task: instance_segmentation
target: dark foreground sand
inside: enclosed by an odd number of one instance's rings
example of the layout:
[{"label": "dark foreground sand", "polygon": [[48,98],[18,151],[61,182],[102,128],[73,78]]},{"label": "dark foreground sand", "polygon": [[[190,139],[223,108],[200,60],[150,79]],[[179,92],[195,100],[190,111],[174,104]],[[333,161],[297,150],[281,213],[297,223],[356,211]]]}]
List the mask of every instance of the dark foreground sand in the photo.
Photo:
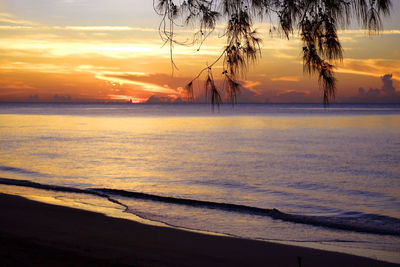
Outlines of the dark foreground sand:
[{"label": "dark foreground sand", "polygon": [[74,266],[91,265],[95,266],[124,265],[147,266],[298,266],[298,256],[302,258],[302,266],[397,266],[390,264],[356,256],[264,242],[199,234],[173,229],[145,225],[127,220],[112,218],[96,213],[31,201],[20,197],[0,194],[0,266]]}]

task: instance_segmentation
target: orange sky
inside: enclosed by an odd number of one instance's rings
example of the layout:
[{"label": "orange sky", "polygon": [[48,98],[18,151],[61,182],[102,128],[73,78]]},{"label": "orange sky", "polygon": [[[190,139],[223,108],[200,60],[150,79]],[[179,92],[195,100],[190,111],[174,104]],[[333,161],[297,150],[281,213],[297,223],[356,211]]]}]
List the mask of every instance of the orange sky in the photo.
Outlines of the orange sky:
[{"label": "orange sky", "polygon": [[[222,51],[224,40],[217,37],[223,30],[221,26],[198,53],[196,47],[175,47],[174,56],[178,69],[172,77],[168,47],[163,47],[157,30],[160,19],[153,10],[151,1],[99,0],[0,0],[0,101],[56,101],[93,102],[126,101],[143,102],[154,95],[163,101],[172,101],[185,95],[182,87],[208,63],[213,61]],[[338,89],[337,102],[392,102],[400,99],[400,1],[394,1],[393,17],[384,20],[384,30],[379,35],[369,36],[362,30],[356,28],[339,33],[345,52],[345,60],[337,66]],[[302,70],[301,43],[295,35],[290,41],[267,34],[269,27],[265,24],[256,24],[264,38],[262,59],[252,68],[241,82],[243,86],[239,101],[244,102],[322,102],[322,93],[318,86],[317,78],[304,75]],[[183,29],[177,32],[183,41],[191,33],[191,29]],[[215,68],[215,75],[217,79],[221,69]],[[393,74],[382,79],[385,74]]]}]

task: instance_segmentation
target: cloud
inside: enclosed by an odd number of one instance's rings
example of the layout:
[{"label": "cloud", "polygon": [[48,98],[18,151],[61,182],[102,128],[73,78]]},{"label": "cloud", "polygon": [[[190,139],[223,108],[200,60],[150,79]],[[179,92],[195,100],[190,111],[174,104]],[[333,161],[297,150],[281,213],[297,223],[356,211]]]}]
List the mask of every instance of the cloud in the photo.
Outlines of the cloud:
[{"label": "cloud", "polygon": [[167,85],[160,85],[153,82],[148,82],[140,81],[136,78],[140,78],[144,76],[131,75],[129,74],[118,75],[112,74],[98,74],[97,73],[96,78],[105,80],[121,84],[129,84],[139,86],[142,90],[150,92],[154,92],[168,94],[176,94],[177,92],[176,90],[171,88]]},{"label": "cloud", "polygon": [[135,81],[133,80],[129,80],[122,78],[115,77],[107,75],[103,76],[99,74],[96,78],[110,81],[115,82],[122,84],[126,83],[127,84],[136,85],[140,87],[143,91],[154,92],[168,94],[172,94],[177,93],[177,91],[169,87],[168,85],[162,86],[152,83]]},{"label": "cloud", "polygon": [[[243,80],[245,81],[239,81],[240,86],[239,91],[237,95],[237,103],[265,103],[265,97],[261,94],[261,90],[258,87],[262,84],[257,81]],[[210,94],[206,97],[204,85],[205,80],[200,80],[197,84],[198,86],[194,88],[195,94],[195,102],[200,103],[210,103]],[[218,89],[222,99],[223,103],[230,103],[230,97],[227,92],[226,87],[226,81],[219,79],[214,81]],[[180,95],[184,100],[186,96],[186,90]],[[184,81],[187,83],[187,80]]]},{"label": "cloud", "polygon": [[5,89],[22,90],[36,90],[37,88],[26,83],[21,81],[15,81],[13,82],[8,83],[4,82],[0,82],[0,89]]},{"label": "cloud", "polygon": [[53,96],[53,100],[56,102],[70,102],[71,100],[71,96],[67,95],[62,95],[56,94],[54,95]]},{"label": "cloud", "polygon": [[20,25],[34,25],[37,24],[31,21],[20,19],[14,15],[13,14],[5,13],[0,13],[0,22],[2,23],[6,23]]},{"label": "cloud", "polygon": [[21,26],[17,25],[19,26],[11,25],[0,25],[0,30],[29,30],[34,28],[30,26]]},{"label": "cloud", "polygon": [[281,77],[271,78],[271,81],[284,81],[293,82],[297,82],[301,80],[299,76],[283,76]]},{"label": "cloud", "polygon": [[70,26],[60,27],[54,26],[49,29],[60,30],[83,31],[128,31],[149,32],[158,32],[158,29],[152,28],[131,27],[129,26]]},{"label": "cloud", "polygon": [[34,101],[35,102],[40,100],[38,99],[40,99],[38,94],[33,94],[35,95],[29,95],[29,97],[28,97],[30,101]]},{"label": "cloud", "polygon": [[[157,27],[153,28],[139,27],[135,27],[123,25],[95,25],[91,26],[87,25],[77,26],[45,26],[39,25],[33,22],[25,20],[21,20],[10,18],[5,18],[0,16],[0,22],[8,22],[12,24],[16,24],[35,25],[30,27],[30,29],[40,31],[47,30],[52,31],[50,30],[69,31],[79,31],[83,32],[92,31],[117,31],[115,32],[124,31],[141,32],[158,33],[159,31]],[[174,33],[185,33],[192,34],[196,32],[193,30],[187,30],[177,29]],[[8,25],[11,27],[15,27],[16,30],[21,29],[14,25]]]},{"label": "cloud", "polygon": [[395,88],[394,88],[392,79],[393,75],[391,74],[386,74],[381,78],[383,83],[382,91],[383,91],[386,96],[396,96],[397,94]]},{"label": "cloud", "polygon": [[150,96],[145,103],[150,104],[154,104],[167,103],[171,103],[175,102],[176,98],[171,97],[167,96],[162,97],[154,95]]},{"label": "cloud", "polygon": [[1,12],[0,13],[0,17],[12,17],[10,18],[14,17],[15,17],[15,16],[9,13]]},{"label": "cloud", "polygon": [[74,70],[78,72],[82,72],[91,73],[96,75],[107,76],[118,78],[126,78],[129,80],[128,76],[129,77],[136,77],[134,78],[143,77],[147,77],[151,74],[143,72],[142,72],[120,71],[120,67],[107,67],[103,66],[85,65],[80,65],[74,68]]},{"label": "cloud", "polygon": [[400,81],[400,60],[374,59],[353,59],[349,58],[344,60],[343,66],[339,66],[337,69],[337,73],[352,74],[375,77],[381,77],[382,73],[391,73],[395,74],[393,79]]},{"label": "cloud", "polygon": [[396,91],[393,85],[393,78],[392,74],[385,74],[384,76],[380,77],[383,84],[381,89],[373,88],[369,88],[369,90],[365,90],[364,88],[359,88],[357,95],[346,99],[342,102],[365,103],[400,103],[400,93]]},{"label": "cloud", "polygon": [[74,69],[70,66],[61,64],[38,64],[23,62],[11,62],[13,63],[4,64],[0,65],[0,70],[7,70],[28,71],[44,73],[56,73],[61,74],[65,73],[69,73]]},{"label": "cloud", "polygon": [[[368,30],[363,29],[353,30],[346,29],[348,30],[342,30],[338,31],[338,34],[343,35],[350,35],[353,37],[358,36],[356,37],[363,36],[368,36],[370,35],[368,31]],[[377,33],[377,34],[382,35],[400,35],[400,30],[382,30],[378,32]]]},{"label": "cloud", "polygon": [[31,25],[33,25],[36,24],[30,21],[18,19],[2,18],[0,18],[0,22],[14,24]]},{"label": "cloud", "polygon": [[[36,31],[68,31],[91,32],[111,32],[109,31],[118,32],[124,31],[143,32],[158,32],[158,28],[147,28],[126,26],[120,25],[122,26],[111,26],[107,25],[99,26],[31,26],[9,25],[1,25],[0,30],[24,30],[28,29]],[[6,18],[0,18],[0,22],[8,22],[12,24],[37,25],[34,23],[29,21],[23,20],[18,20]],[[26,23],[20,23],[24,21]]]},{"label": "cloud", "polygon": [[308,92],[304,92],[293,90],[286,90],[288,91],[278,93],[278,94],[270,99],[271,102],[282,103],[309,103],[320,102],[320,99],[312,95]]},{"label": "cloud", "polygon": [[[0,39],[0,49],[7,50],[11,52],[16,51],[26,51],[26,53],[40,53],[42,58],[63,58],[78,55],[84,58],[103,57],[107,57],[115,59],[140,58],[146,59],[153,58],[169,58],[169,46],[162,47],[162,42],[158,39],[145,42],[138,38],[136,40],[126,39],[123,40],[110,38],[105,40],[100,40],[92,39],[83,41],[82,36],[74,36],[72,39],[67,36],[53,36],[57,38],[35,38],[35,35],[32,36],[26,35],[20,36],[9,36]],[[208,55],[212,56],[220,54],[221,47],[213,46],[203,46],[199,52],[195,51],[194,47],[184,46],[174,50],[174,56],[177,60],[185,56],[185,61],[189,55],[194,57]]]},{"label": "cloud", "polygon": [[77,38],[71,39],[58,39],[46,38],[42,39],[32,38],[32,36],[15,36],[17,37],[8,36],[8,37],[0,39],[0,49],[15,51],[25,51],[28,53],[40,53],[42,58],[53,58],[68,57],[74,55],[79,55],[86,58],[100,56],[123,59],[150,56],[163,56],[167,55],[164,49],[160,49],[160,44],[130,43],[116,43],[115,41],[111,40],[100,42],[94,40],[86,41]]},{"label": "cloud", "polygon": [[258,81],[254,81],[246,80],[241,82],[240,81],[242,88],[243,88],[247,89],[252,92],[256,94],[259,94],[259,91],[255,88],[261,85],[262,84]]},{"label": "cloud", "polygon": [[247,81],[242,81],[241,84],[240,92],[237,97],[237,102],[240,103],[257,103],[264,102],[264,98],[261,94],[257,88],[257,87],[261,85],[261,83],[257,81],[253,81],[245,80]]},{"label": "cloud", "polygon": [[[158,98],[163,103],[167,103],[174,102],[179,99],[182,101],[187,98],[187,92],[181,87],[190,79],[184,78],[172,77],[166,74],[130,72],[92,70],[96,78],[109,82],[113,85],[119,87],[123,86],[127,89],[123,91],[114,92],[114,95],[108,95],[114,99],[124,100],[122,99],[129,100],[132,96],[132,90],[141,92],[141,95],[145,95],[151,93],[155,97],[149,100],[156,104]],[[145,102],[148,98],[137,98],[138,102]],[[130,90],[131,94],[127,94],[126,90]],[[131,100],[135,102],[135,99]]]}]

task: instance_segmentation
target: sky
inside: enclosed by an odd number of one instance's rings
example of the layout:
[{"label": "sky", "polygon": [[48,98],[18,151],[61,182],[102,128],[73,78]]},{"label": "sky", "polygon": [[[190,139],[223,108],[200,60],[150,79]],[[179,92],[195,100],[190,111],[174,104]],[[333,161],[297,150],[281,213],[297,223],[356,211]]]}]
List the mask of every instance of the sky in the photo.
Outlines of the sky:
[{"label": "sky", "polygon": [[[158,26],[161,19],[153,9],[151,0],[0,0],[0,102],[124,102],[128,101],[137,102],[171,102],[178,101],[186,96],[184,86],[223,51],[224,39],[217,37],[224,31],[221,23],[198,52],[196,47],[174,46],[174,59],[178,69],[172,72],[168,45],[164,46],[158,32]],[[400,1],[394,0],[392,15],[382,21],[384,26],[379,35],[370,35],[355,24],[349,30],[341,30],[339,34],[344,50],[344,60],[336,65],[337,89],[336,102],[400,103]],[[322,102],[322,91],[318,84],[318,77],[303,73],[301,43],[297,35],[288,40],[280,37],[278,33],[268,34],[270,26],[267,22],[255,24],[263,39],[262,57],[240,80],[242,87],[239,102],[263,103],[270,102],[284,102],[315,103]],[[180,40],[187,40],[192,32],[192,28],[181,28],[176,31]],[[195,89],[198,101],[204,101],[204,95],[199,81]],[[215,78],[219,80],[222,67],[217,65],[214,69]]]}]

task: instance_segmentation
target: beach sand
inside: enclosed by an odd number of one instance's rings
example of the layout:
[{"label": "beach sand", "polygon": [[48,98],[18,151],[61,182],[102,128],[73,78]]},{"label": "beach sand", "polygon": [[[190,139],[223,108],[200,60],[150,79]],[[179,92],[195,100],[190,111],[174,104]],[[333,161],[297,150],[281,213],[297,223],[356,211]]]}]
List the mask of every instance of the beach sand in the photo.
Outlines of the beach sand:
[{"label": "beach sand", "polygon": [[89,265],[104,266],[130,265],[137,266],[299,266],[298,257],[301,257],[301,266],[400,266],[371,259],[350,255],[307,248],[243,239],[202,234],[170,228],[147,225],[128,220],[108,217],[102,214],[32,201],[16,196],[0,194],[0,210],[1,214],[0,227],[0,266],[85,266]]}]

